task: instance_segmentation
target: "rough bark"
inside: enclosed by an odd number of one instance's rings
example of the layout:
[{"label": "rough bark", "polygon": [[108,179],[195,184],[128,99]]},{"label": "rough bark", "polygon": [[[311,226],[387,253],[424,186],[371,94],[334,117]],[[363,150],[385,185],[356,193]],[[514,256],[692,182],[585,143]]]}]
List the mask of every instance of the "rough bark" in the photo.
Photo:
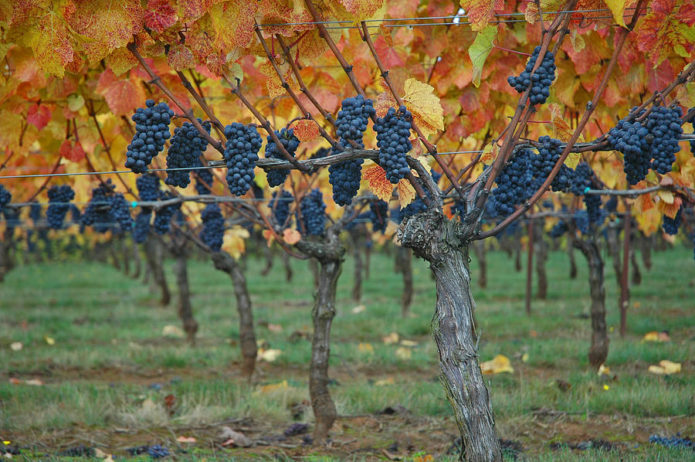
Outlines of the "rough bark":
[{"label": "rough bark", "polygon": [[521,245],[520,240],[513,236],[512,240],[513,248],[515,256],[515,271],[518,272],[522,272]]},{"label": "rough bark", "polygon": [[546,266],[548,255],[548,243],[545,241],[542,222],[537,222],[534,228],[534,242],[535,264],[537,279],[537,292],[536,297],[541,300],[547,299],[548,281],[547,277]]},{"label": "rough bark", "polygon": [[281,256],[283,263],[284,268],[285,270],[285,274],[286,282],[291,282],[293,278],[293,273],[292,268],[290,262],[290,257],[286,252],[282,252]]},{"label": "rough bark", "polygon": [[437,300],[432,326],[439,354],[443,383],[454,413],[462,440],[463,451],[460,459],[471,461],[502,461],[502,456],[489,397],[478,362],[477,336],[473,319],[474,303],[472,296],[468,263],[468,241],[473,231],[454,221],[450,221],[440,214],[430,212],[414,216],[401,225],[398,236],[402,244],[413,249],[417,256],[428,261],[436,282]]},{"label": "rough bark", "polygon": [[240,345],[242,360],[241,371],[243,376],[249,380],[252,378],[255,368],[257,353],[257,344],[254,326],[251,299],[249,294],[245,275],[237,261],[226,252],[222,251],[211,254],[215,268],[228,274],[232,281],[237,303],[237,309],[239,317],[239,325]]},{"label": "rough bark", "polygon": [[329,378],[328,374],[330,351],[330,331],[336,310],[335,305],[338,279],[341,273],[345,249],[335,235],[322,242],[315,242],[302,240],[296,244],[297,248],[307,255],[312,256],[318,263],[318,287],[316,291],[314,307],[312,311],[313,331],[309,387],[311,402],[315,418],[314,440],[318,442],[324,441],[337,417],[337,411],[328,388]]},{"label": "rough bark", "polygon": [[112,239],[108,246],[108,250],[112,265],[116,270],[121,271],[121,265],[119,253],[117,247],[117,241]]},{"label": "rough bark", "polygon": [[608,355],[609,339],[607,334],[606,321],[605,295],[604,278],[604,264],[598,247],[594,239],[590,239],[584,240],[580,239],[576,239],[573,244],[580,250],[587,260],[589,271],[589,277],[591,300],[591,312],[590,310],[592,333],[591,344],[588,356],[590,365],[597,368],[604,363]]},{"label": "rough bark", "polygon": [[640,248],[643,263],[646,269],[650,270],[652,266],[652,261],[651,254],[654,243],[655,236],[646,237],[642,236],[639,238]]},{"label": "rough bark", "polygon": [[570,270],[569,275],[570,279],[576,279],[577,275],[577,267],[574,252],[574,241],[576,238],[573,231],[567,233],[568,237],[567,246],[567,252],[570,265]]},{"label": "rough bark", "polygon": [[620,248],[619,229],[616,223],[611,223],[606,230],[607,249],[610,256],[616,278],[617,286],[622,289],[622,261]]},{"label": "rough bark", "polygon": [[487,288],[487,270],[486,253],[484,241],[477,241],[471,244],[471,248],[472,247],[479,265],[479,273],[478,286],[481,288]]},{"label": "rough bark", "polygon": [[154,282],[161,292],[160,304],[163,306],[167,306],[171,300],[171,295],[168,286],[163,268],[163,250],[161,245],[155,237],[151,236],[144,244],[146,258],[149,269]]},{"label": "rough bark", "polygon": [[261,274],[263,276],[267,276],[271,270],[273,265],[273,252],[271,247],[267,245],[263,245],[265,246],[260,246],[263,248],[263,252],[265,260],[265,267],[262,269]]},{"label": "rough bark", "polygon": [[632,276],[631,280],[634,285],[640,285],[642,281],[642,277],[638,262],[636,257],[635,252],[630,252],[630,258],[632,266]]},{"label": "rough bark", "polygon": [[130,275],[130,259],[127,253],[128,247],[128,243],[125,238],[119,238],[119,252],[122,259],[123,265],[123,272],[126,276]]},{"label": "rough bark", "polygon": [[370,277],[371,250],[373,246],[373,242],[370,240],[366,243],[365,248],[365,259],[364,276],[367,281]]},{"label": "rough bark", "polygon": [[404,285],[401,302],[401,314],[403,318],[407,317],[409,314],[413,296],[412,258],[412,251],[408,248],[400,246],[396,248],[395,267],[396,272],[402,273]]},{"label": "rough bark", "polygon": [[134,279],[138,279],[141,275],[142,267],[142,263],[138,246],[138,244],[133,241],[131,244],[131,248],[133,264],[133,272],[131,277]]},{"label": "rough bark", "polygon": [[313,258],[309,259],[309,264],[310,270],[312,274],[314,286],[314,290],[315,292],[318,288],[319,284],[319,278],[320,274],[319,269],[319,265],[317,261]]},{"label": "rough bark", "polygon": [[188,340],[191,345],[195,345],[195,338],[198,328],[198,324],[194,318],[190,297],[190,289],[187,270],[187,258],[185,249],[179,248],[174,251],[175,261],[174,270],[177,282],[178,292],[178,314],[181,321]]}]

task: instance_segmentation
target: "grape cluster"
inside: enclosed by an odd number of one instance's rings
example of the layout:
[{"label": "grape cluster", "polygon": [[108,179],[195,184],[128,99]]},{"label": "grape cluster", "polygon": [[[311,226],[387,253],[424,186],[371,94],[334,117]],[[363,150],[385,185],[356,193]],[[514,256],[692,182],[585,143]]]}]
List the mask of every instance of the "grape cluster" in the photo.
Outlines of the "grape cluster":
[{"label": "grape cluster", "polygon": [[[227,139],[225,147],[224,156],[228,170],[226,178],[231,193],[237,196],[242,196],[249,190],[255,177],[254,171],[255,163],[259,158],[257,154],[261,147],[262,143],[262,139],[253,125],[244,125],[236,122],[227,126],[224,131]],[[270,138],[268,146],[273,142]],[[280,182],[281,184],[284,180],[284,176]],[[268,148],[265,155],[268,156]],[[287,170],[282,172],[286,174]]]},{"label": "grape cluster", "polygon": [[331,150],[332,149],[325,147],[321,147],[310,156],[310,159],[317,159],[324,158],[330,154]]},{"label": "grape cluster", "polygon": [[618,201],[616,196],[611,196],[605,205],[605,210],[609,213],[615,213],[617,210]]},{"label": "grape cluster", "polygon": [[204,244],[214,251],[219,251],[223,243],[224,229],[224,218],[221,212],[220,207],[216,204],[207,204],[201,214],[203,226],[200,237]]},{"label": "grape cluster", "polygon": [[[181,203],[179,202],[174,204],[161,207],[155,212],[154,229],[157,234],[163,235],[169,232],[172,219],[177,210],[181,209]],[[165,201],[177,197],[172,193],[168,191],[160,194],[159,200]]]},{"label": "grape cluster", "polygon": [[587,214],[588,219],[590,224],[599,226],[598,225],[602,224],[605,219],[605,215],[601,208],[601,199],[599,195],[584,195],[583,200],[586,208]]},{"label": "grape cluster", "polygon": [[[694,157],[695,155],[695,139],[691,140],[689,142],[691,149],[691,153]],[[695,120],[692,120],[691,123],[692,129],[693,127],[693,133],[691,134],[695,135]],[[695,108],[691,108],[690,111],[691,111],[695,110]]]},{"label": "grape cluster", "polygon": [[158,444],[157,445],[153,445],[148,448],[147,452],[149,456],[155,459],[166,457],[170,455],[170,453],[168,449]]},{"label": "grape cluster", "polygon": [[523,149],[516,152],[506,165],[505,165],[496,179],[497,187],[491,191],[491,197],[494,202],[497,215],[504,217],[510,214],[515,210],[515,206],[524,202],[532,196],[533,192],[533,152],[527,149]]},{"label": "grape cluster", "polygon": [[397,111],[393,108],[389,108],[387,114],[382,118],[377,118],[374,128],[377,133],[377,146],[379,149],[379,163],[386,172],[386,177],[391,183],[396,184],[410,172],[406,158],[407,153],[411,150],[412,146],[409,140],[412,115],[405,106],[401,106]]},{"label": "grape cluster", "polygon": [[196,175],[197,173],[195,188],[199,195],[206,195],[211,194],[211,189],[213,182],[213,176],[212,172],[208,169],[200,169],[196,171]]},{"label": "grape cluster", "polygon": [[586,210],[579,210],[574,213],[573,219],[576,226],[582,234],[588,234],[590,228],[588,215]]},{"label": "grape cluster", "polygon": [[595,174],[587,162],[580,162],[574,170],[574,174],[571,179],[571,183],[569,189],[572,194],[579,196],[583,196],[585,193],[587,188],[591,188],[592,182]]},{"label": "grape cluster", "polygon": [[532,55],[527,62],[525,69],[518,77],[512,76],[508,77],[508,83],[519,93],[523,93],[526,89],[530,87],[529,99],[532,105],[545,103],[549,95],[549,88],[555,78],[555,72],[556,68],[553,53],[548,50],[545,54],[542,63],[535,72],[531,74],[532,70],[536,63],[541,47],[537,46],[534,50]]},{"label": "grape cluster", "polygon": [[[287,152],[293,157],[300,143],[299,139],[294,134],[293,129],[288,129],[284,128],[274,133],[278,138]],[[289,169],[274,169],[267,172],[268,184],[272,187],[281,185],[285,180],[289,174]],[[266,159],[275,159],[286,160],[283,154],[275,143],[270,135],[268,134],[265,155]]]},{"label": "grape cluster", "polygon": [[664,214],[662,227],[664,232],[670,235],[677,235],[680,225],[682,221],[682,209],[679,209],[675,217],[676,218],[671,218],[665,215]]},{"label": "grape cluster", "polygon": [[138,244],[146,242],[149,234],[152,212],[148,207],[147,209],[143,208],[138,214],[135,219],[134,225],[132,233],[133,239]]},{"label": "grape cluster", "polygon": [[151,173],[139,176],[136,180],[136,185],[141,200],[146,201],[156,201],[160,195],[160,181],[157,175]]},{"label": "grape cluster", "polygon": [[46,214],[48,225],[51,229],[62,229],[65,217],[70,207],[70,201],[74,200],[75,194],[72,188],[68,185],[63,185],[61,186],[54,186],[49,189],[47,194],[49,199],[49,205]]},{"label": "grape cluster", "polygon": [[130,206],[121,193],[115,193],[115,187],[110,179],[92,190],[92,197],[81,219],[81,226],[92,226],[97,233],[104,233],[111,229],[118,231],[129,231],[132,227],[132,219],[130,215]]},{"label": "grape cluster", "polygon": [[351,203],[352,199],[357,193],[360,187],[362,159],[353,159],[331,165],[329,168],[329,181],[333,189],[333,198],[336,204],[341,205],[347,205]]},{"label": "grape cluster", "polygon": [[290,204],[294,199],[291,193],[283,190],[280,194],[278,191],[273,192],[272,198],[269,203],[269,207],[271,208],[275,225],[284,229],[288,227],[289,210]]},{"label": "grape cluster", "polygon": [[533,171],[534,178],[532,188],[538,190],[549,175],[560,156],[562,141],[547,136],[541,136],[538,140],[541,145],[538,150],[538,154],[531,156],[531,164]]},{"label": "grape cluster", "polygon": [[679,139],[683,132],[680,122],[682,114],[680,107],[672,108],[657,106],[652,109],[645,122],[646,127],[649,133],[646,138],[652,160],[651,164],[651,168],[661,174],[665,174],[671,171],[673,162],[676,160],[675,154],[680,152]]},{"label": "grape cluster", "polygon": [[170,138],[169,125],[174,113],[165,102],[160,103],[156,105],[153,100],[149,99],[146,102],[146,108],[138,108],[132,118],[135,123],[135,127],[136,131],[130,144],[127,149],[127,158],[125,166],[129,168],[136,173],[144,173],[154,157],[163,149],[166,140]]},{"label": "grape cluster", "polygon": [[[190,182],[190,168],[201,166],[200,157],[207,148],[208,143],[206,139],[202,137],[198,131],[192,123],[186,122],[182,126],[175,129],[167,155],[167,169],[185,169],[183,170],[172,170],[167,172],[166,184],[183,188],[187,187]],[[208,121],[204,122],[199,121],[205,130],[210,133],[211,124]]]},{"label": "grape cluster", "polygon": [[6,230],[9,230],[10,233],[13,233],[16,226],[22,223],[19,218],[19,209],[11,207],[5,207],[3,210],[3,215],[5,219],[6,223]]},{"label": "grape cluster", "polygon": [[12,198],[12,196],[10,192],[2,185],[0,185],[0,213],[2,213],[6,205],[10,203]]},{"label": "grape cluster", "polygon": [[372,100],[366,99],[361,95],[344,99],[341,105],[341,109],[338,113],[336,124],[336,133],[341,140],[350,140],[358,143],[362,142],[363,135],[367,127],[369,118],[375,115]]},{"label": "grape cluster", "polygon": [[548,235],[552,238],[558,238],[565,234],[568,230],[568,226],[566,222],[562,221],[556,223],[550,231]]},{"label": "grape cluster", "polygon": [[312,190],[309,194],[302,198],[300,205],[301,217],[304,230],[303,231],[308,235],[319,236],[323,234],[324,232],[326,218],[325,211],[325,206],[322,194],[318,188]]},{"label": "grape cluster", "polygon": [[653,444],[657,444],[663,446],[671,448],[689,448],[695,450],[695,441],[689,438],[684,438],[680,436],[680,432],[675,436],[669,437],[665,437],[657,435],[651,435],[649,438],[649,442]]},{"label": "grape cluster", "polygon": [[370,202],[370,209],[365,216],[372,222],[372,228],[374,232],[380,232],[384,233],[386,229],[388,222],[388,203],[382,200],[379,200]]},{"label": "grape cluster", "polygon": [[650,155],[647,149],[646,137],[650,132],[638,122],[629,122],[626,118],[619,121],[617,125],[608,132],[608,141],[612,148],[624,154],[624,169],[628,183],[633,186],[645,178],[650,167]]}]

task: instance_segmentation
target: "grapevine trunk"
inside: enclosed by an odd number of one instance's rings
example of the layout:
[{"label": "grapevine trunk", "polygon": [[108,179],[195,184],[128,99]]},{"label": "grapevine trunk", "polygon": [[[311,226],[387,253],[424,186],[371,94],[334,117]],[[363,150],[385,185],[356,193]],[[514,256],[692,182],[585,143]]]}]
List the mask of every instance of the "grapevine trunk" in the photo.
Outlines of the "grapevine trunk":
[{"label": "grapevine trunk", "polygon": [[144,246],[147,263],[154,281],[161,292],[160,304],[163,306],[167,306],[170,302],[171,296],[166,279],[164,274],[162,262],[163,257],[162,252],[162,246],[154,236],[150,236],[145,243]]},{"label": "grapevine trunk", "polygon": [[198,328],[198,324],[193,315],[190,297],[190,289],[187,268],[187,258],[184,249],[179,249],[175,254],[175,263],[174,270],[176,278],[178,290],[178,314],[181,321],[188,340],[191,345],[195,345],[195,338]]}]

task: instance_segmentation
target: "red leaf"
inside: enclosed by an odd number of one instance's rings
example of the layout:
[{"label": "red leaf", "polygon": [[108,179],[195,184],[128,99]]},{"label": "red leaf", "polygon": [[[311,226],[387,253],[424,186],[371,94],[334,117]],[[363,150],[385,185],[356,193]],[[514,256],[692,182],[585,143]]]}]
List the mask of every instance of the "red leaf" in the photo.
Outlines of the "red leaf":
[{"label": "red leaf", "polygon": [[59,154],[64,158],[71,161],[75,162],[79,162],[85,158],[85,153],[80,143],[78,142],[74,143],[69,140],[64,140],[59,150]]},{"label": "red leaf", "polygon": [[161,32],[176,23],[177,17],[175,9],[169,4],[168,0],[148,0],[147,10],[144,16],[145,25],[149,28],[158,32]]},{"label": "red leaf", "polygon": [[101,75],[97,84],[96,92],[104,97],[112,113],[117,116],[129,114],[141,105],[141,100],[143,99],[142,90],[131,81],[118,79],[110,69],[106,69]]},{"label": "red leaf", "polygon": [[394,48],[387,43],[383,36],[379,36],[375,41],[374,44],[376,52],[386,69],[390,69],[396,67],[404,66],[406,64],[401,57],[397,53]]},{"label": "red leaf", "polygon": [[314,139],[318,137],[319,133],[318,127],[314,121],[310,120],[299,120],[291,127],[294,129],[294,133],[301,142],[309,141]]},{"label": "red leaf", "polygon": [[40,130],[47,125],[51,118],[51,111],[48,107],[44,105],[34,104],[29,108],[27,116],[27,122],[35,126],[39,130]]}]

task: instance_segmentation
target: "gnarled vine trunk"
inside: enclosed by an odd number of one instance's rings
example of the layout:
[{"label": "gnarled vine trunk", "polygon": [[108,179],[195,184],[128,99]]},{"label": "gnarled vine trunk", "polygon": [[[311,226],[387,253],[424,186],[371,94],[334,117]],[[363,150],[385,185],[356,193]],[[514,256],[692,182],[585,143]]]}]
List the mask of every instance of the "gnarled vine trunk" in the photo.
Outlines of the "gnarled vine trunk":
[{"label": "gnarled vine trunk", "polygon": [[543,224],[542,221],[536,223],[534,227],[534,242],[535,266],[537,278],[537,298],[543,300],[547,299],[548,282],[546,269],[546,265],[548,256],[548,244],[544,238],[544,233]]},{"label": "gnarled vine trunk", "polygon": [[642,281],[642,277],[638,262],[636,257],[635,252],[630,252],[630,259],[632,266],[632,283],[635,285],[640,285]]},{"label": "gnarled vine trunk", "polygon": [[239,324],[240,346],[242,358],[242,365],[241,370],[243,376],[250,380],[253,375],[255,368],[257,353],[257,343],[255,333],[251,300],[248,290],[247,283],[244,273],[236,260],[224,251],[212,253],[212,258],[215,268],[228,274],[231,278],[234,289],[237,302],[237,309],[239,316]]},{"label": "gnarled vine trunk", "polygon": [[163,269],[163,253],[162,246],[154,236],[150,236],[144,244],[146,259],[151,275],[155,283],[161,292],[160,305],[165,306],[171,302],[171,296]]},{"label": "gnarled vine trunk", "polygon": [[416,255],[428,261],[436,282],[437,300],[432,325],[435,340],[438,349],[443,382],[448,398],[452,406],[462,440],[463,450],[460,459],[470,461],[502,461],[501,448],[495,429],[495,424],[488,392],[478,362],[477,336],[473,317],[474,303],[472,296],[468,263],[468,240],[473,231],[467,230],[459,223],[447,220],[443,215],[432,212],[414,216],[401,225],[398,235],[402,244],[413,249]]},{"label": "gnarled vine trunk", "polygon": [[605,294],[604,279],[604,264],[597,244],[594,239],[575,239],[574,244],[580,250],[587,260],[589,271],[589,277],[591,301],[591,310],[590,310],[592,334],[590,350],[588,355],[591,366],[597,368],[606,361],[608,353],[609,341],[607,333],[606,322]]},{"label": "gnarled vine trunk", "polygon": [[362,240],[360,235],[362,231],[358,228],[354,228],[350,233],[352,248],[352,252],[354,260],[354,271],[352,295],[353,300],[357,303],[359,303],[362,297],[362,292],[363,264],[361,249]]},{"label": "gnarled vine trunk", "polygon": [[134,279],[138,279],[141,275],[142,265],[138,244],[133,241],[132,240],[131,245],[132,257],[134,269],[133,273],[131,277]]},{"label": "gnarled vine trunk", "polygon": [[412,254],[410,249],[403,247],[396,248],[395,267],[396,272],[402,273],[404,286],[401,301],[401,314],[403,318],[407,317],[409,314],[413,296]]},{"label": "gnarled vine trunk", "polygon": [[283,264],[285,271],[285,276],[286,282],[291,282],[293,278],[293,273],[292,268],[290,262],[290,257],[286,252],[282,252],[281,256]]},{"label": "gnarled vine trunk", "polygon": [[483,241],[477,241],[471,244],[471,248],[472,247],[479,265],[479,273],[478,286],[481,288],[487,288],[487,272],[486,251],[485,246]]},{"label": "gnarled vine trunk", "polygon": [[195,338],[198,328],[198,322],[194,319],[190,296],[190,289],[187,268],[187,256],[184,248],[180,247],[172,250],[175,257],[174,273],[176,277],[178,290],[178,314],[181,321],[188,340],[191,345],[195,345]]},{"label": "gnarled vine trunk", "polygon": [[569,275],[570,279],[575,279],[577,276],[577,267],[574,252],[575,247],[574,244],[575,237],[573,232],[567,233],[568,237],[567,244],[567,252],[570,265],[570,270]]}]

